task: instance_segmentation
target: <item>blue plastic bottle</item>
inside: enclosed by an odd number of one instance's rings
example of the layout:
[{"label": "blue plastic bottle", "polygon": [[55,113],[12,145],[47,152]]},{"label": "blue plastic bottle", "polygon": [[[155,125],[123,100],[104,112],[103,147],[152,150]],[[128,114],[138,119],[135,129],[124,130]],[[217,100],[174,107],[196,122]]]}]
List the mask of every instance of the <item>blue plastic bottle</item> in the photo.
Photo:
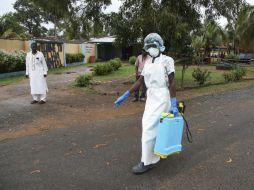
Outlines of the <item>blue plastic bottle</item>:
[{"label": "blue plastic bottle", "polygon": [[176,117],[175,118],[173,114],[167,113],[162,113],[158,124],[157,131],[157,136],[154,151],[154,153],[162,158],[165,158],[170,155],[175,153],[179,153],[182,149],[182,145],[181,143],[184,124],[184,120],[182,116],[180,115]]}]

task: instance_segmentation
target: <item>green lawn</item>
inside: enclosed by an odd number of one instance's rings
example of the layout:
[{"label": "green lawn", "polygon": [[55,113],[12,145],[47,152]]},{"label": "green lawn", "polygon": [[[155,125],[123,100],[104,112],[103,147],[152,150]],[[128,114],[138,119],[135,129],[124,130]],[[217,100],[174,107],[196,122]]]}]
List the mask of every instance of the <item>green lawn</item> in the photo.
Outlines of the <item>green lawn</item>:
[{"label": "green lawn", "polygon": [[[223,71],[219,71],[215,69],[215,66],[200,66],[201,70],[207,70],[211,72],[210,77],[209,81],[207,82],[212,84],[224,82],[224,79],[222,75],[223,73]],[[188,67],[184,76],[184,86],[195,86],[197,85],[192,76],[192,74],[195,68],[197,68],[197,66],[191,66],[189,67]],[[182,72],[182,66],[180,65],[176,65],[176,80],[177,86],[180,86],[181,82]]]},{"label": "green lawn", "polygon": [[[243,81],[225,84],[224,79],[222,75],[225,72],[216,70],[215,66],[211,65],[207,65],[203,66],[200,66],[201,70],[205,70],[206,69],[211,72],[210,78],[208,82],[208,85],[204,86],[198,90],[203,91],[209,91],[227,89],[239,88],[239,87],[254,83],[253,81]],[[95,75],[94,80],[101,81],[108,81],[125,77],[133,75],[135,73],[135,69],[133,65],[125,64],[118,71],[114,71],[112,74],[103,76],[96,76]],[[190,66],[186,71],[184,81],[184,87],[198,87],[197,83],[193,80],[192,73],[197,66]],[[180,88],[181,80],[181,72],[182,66],[180,65],[176,65],[176,81],[178,89]],[[254,78],[254,66],[246,66],[247,72],[248,77],[250,77]]]},{"label": "green lawn", "polygon": [[244,67],[247,69],[247,76],[250,77],[254,78],[254,65],[248,66],[250,65]]},{"label": "green lawn", "polygon": [[[116,79],[133,75],[135,72],[135,68],[133,65],[125,64],[117,71],[115,71],[108,75],[100,76],[96,76],[95,75],[94,80],[99,81],[108,81]],[[223,82],[224,80],[222,76],[222,72],[221,71],[217,71],[216,72],[215,67],[207,66],[203,66],[202,69],[209,69],[207,70],[211,71],[211,77],[210,82],[212,83],[216,83]],[[184,82],[185,86],[191,86],[195,85],[194,78],[193,80],[192,73],[196,67],[194,66],[192,66],[188,68],[185,74]],[[178,65],[176,67],[176,78],[177,84],[181,85],[180,84],[181,78],[181,72],[182,66]]]},{"label": "green lawn", "polygon": [[11,77],[3,78],[0,79],[0,86],[8,85],[14,83],[18,82],[26,78],[24,77],[26,76],[21,75],[23,76],[15,76]]}]

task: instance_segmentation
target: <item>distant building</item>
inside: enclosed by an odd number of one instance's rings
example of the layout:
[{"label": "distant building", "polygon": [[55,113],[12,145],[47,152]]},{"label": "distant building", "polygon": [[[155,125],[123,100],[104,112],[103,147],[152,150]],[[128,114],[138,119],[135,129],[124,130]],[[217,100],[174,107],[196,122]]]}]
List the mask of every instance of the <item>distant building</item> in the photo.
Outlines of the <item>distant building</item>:
[{"label": "distant building", "polygon": [[134,46],[134,45],[127,48],[119,47],[118,47],[115,45],[116,39],[114,36],[107,36],[109,37],[96,38],[92,38],[87,42],[89,43],[96,44],[96,60],[101,61],[103,61],[115,58],[128,59],[130,56],[138,54],[136,49]]}]

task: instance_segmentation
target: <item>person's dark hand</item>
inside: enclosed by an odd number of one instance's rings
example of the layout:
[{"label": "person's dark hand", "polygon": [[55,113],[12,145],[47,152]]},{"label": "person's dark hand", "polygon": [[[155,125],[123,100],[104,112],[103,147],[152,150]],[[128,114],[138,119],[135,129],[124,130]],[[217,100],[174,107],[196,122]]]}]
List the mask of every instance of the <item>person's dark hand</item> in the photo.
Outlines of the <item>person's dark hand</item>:
[{"label": "person's dark hand", "polygon": [[26,74],[26,78],[29,78],[28,74],[27,76]]},{"label": "person's dark hand", "polygon": [[44,75],[45,79],[47,76],[45,73]]}]

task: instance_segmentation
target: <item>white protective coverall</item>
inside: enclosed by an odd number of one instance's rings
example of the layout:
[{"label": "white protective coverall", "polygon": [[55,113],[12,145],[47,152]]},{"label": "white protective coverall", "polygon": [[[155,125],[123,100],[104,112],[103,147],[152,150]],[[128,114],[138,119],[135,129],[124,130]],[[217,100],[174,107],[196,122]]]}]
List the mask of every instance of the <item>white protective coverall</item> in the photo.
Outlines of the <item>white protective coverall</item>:
[{"label": "white protective coverall", "polygon": [[46,82],[46,78],[43,76],[48,74],[47,73],[48,69],[43,53],[39,51],[37,51],[37,52],[35,55],[30,52],[27,53],[26,60],[26,75],[28,75],[30,80],[31,93],[33,97],[34,100],[39,101],[41,100],[46,101],[46,94],[48,91],[47,83]]},{"label": "white protective coverall", "polygon": [[144,78],[145,83],[147,88],[147,98],[146,102],[145,109],[142,120],[142,156],[141,161],[146,165],[154,164],[161,160],[159,156],[154,155],[154,147],[157,134],[157,125],[159,121],[160,115],[163,112],[168,112],[170,107],[170,96],[168,84],[168,75],[173,72],[175,72],[174,64],[174,60],[170,57],[161,54],[159,57],[154,60],[154,63],[152,63],[152,58],[148,59],[145,64],[144,68],[141,74]]}]

